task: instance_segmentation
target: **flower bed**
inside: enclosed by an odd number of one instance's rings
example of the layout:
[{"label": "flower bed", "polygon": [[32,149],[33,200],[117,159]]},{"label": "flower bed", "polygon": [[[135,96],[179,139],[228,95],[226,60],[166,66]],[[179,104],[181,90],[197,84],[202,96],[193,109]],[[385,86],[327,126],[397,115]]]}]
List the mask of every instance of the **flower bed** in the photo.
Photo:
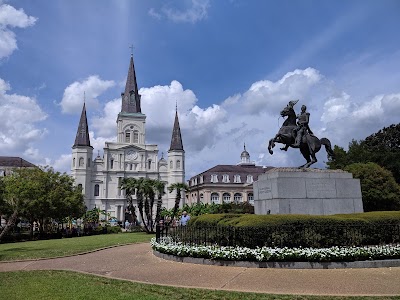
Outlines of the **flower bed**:
[{"label": "flower bed", "polygon": [[150,242],[153,250],[163,253],[177,256],[203,258],[217,260],[242,261],[274,262],[285,261],[329,262],[344,261],[378,260],[387,259],[400,259],[400,244],[394,245],[365,246],[363,247],[338,247],[322,248],[318,249],[314,248],[291,248],[285,247],[281,248],[267,247],[263,247],[252,249],[244,247],[227,247],[214,245],[214,246],[189,245],[173,242],[168,238],[161,239],[158,243],[154,237]]}]

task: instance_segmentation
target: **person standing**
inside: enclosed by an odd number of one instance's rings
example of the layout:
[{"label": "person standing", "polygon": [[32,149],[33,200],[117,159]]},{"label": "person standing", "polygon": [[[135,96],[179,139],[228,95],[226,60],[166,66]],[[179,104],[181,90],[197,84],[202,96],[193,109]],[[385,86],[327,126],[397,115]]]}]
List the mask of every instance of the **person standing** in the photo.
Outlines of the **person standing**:
[{"label": "person standing", "polygon": [[186,211],[183,211],[180,221],[180,225],[182,226],[186,226],[188,221],[190,220],[190,215],[188,215]]}]

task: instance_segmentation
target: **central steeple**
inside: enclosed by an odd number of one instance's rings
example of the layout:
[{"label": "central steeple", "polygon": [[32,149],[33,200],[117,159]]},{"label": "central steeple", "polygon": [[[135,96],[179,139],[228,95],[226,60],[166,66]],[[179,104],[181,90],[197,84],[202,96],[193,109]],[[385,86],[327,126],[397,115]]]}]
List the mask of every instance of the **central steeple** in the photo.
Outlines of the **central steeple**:
[{"label": "central steeple", "polygon": [[131,53],[130,63],[128,71],[127,79],[124,93],[121,93],[122,103],[121,113],[141,113],[141,96],[138,91],[137,83],[133,59],[133,55]]}]

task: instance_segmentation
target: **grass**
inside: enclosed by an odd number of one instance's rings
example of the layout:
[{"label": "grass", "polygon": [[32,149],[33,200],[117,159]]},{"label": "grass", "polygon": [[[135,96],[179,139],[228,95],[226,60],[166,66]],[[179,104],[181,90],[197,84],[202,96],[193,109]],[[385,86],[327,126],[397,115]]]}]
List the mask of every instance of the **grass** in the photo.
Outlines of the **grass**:
[{"label": "grass", "polygon": [[178,299],[186,300],[193,299],[207,300],[240,299],[252,300],[265,299],[276,299],[280,300],[293,299],[333,300],[348,299],[366,299],[370,300],[375,299],[383,300],[390,299],[400,299],[397,297],[356,297],[283,295],[263,294],[195,289],[161,286],[123,281],[67,271],[19,271],[15,272],[10,272],[0,273],[0,298],[9,300],[20,299],[28,300],[33,299],[49,300],[78,299],[94,299],[98,300],[107,299],[119,300],[128,299],[150,300],[163,299],[173,300]]},{"label": "grass", "polygon": [[81,237],[46,240],[22,242],[14,243],[0,244],[0,261],[6,261],[30,259],[43,258],[47,258],[72,255],[88,251],[92,251],[98,249],[111,246],[142,242],[149,242],[154,235],[150,235],[145,233],[121,233],[117,234],[110,234]]}]

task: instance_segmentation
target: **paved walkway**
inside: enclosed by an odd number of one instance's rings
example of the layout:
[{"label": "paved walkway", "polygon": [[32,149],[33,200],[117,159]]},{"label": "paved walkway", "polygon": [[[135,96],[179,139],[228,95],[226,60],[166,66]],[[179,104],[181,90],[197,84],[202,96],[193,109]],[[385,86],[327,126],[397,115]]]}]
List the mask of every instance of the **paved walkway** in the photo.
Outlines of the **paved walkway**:
[{"label": "paved walkway", "polygon": [[87,254],[69,257],[43,260],[19,262],[0,263],[0,271],[29,270],[45,270],[52,269],[77,271],[119,279],[163,285],[240,291],[283,294],[349,295],[400,295],[400,267],[390,268],[356,269],[329,269],[312,270],[266,269],[212,266],[182,263],[164,260],[153,255],[150,245],[146,243],[111,248]]}]

